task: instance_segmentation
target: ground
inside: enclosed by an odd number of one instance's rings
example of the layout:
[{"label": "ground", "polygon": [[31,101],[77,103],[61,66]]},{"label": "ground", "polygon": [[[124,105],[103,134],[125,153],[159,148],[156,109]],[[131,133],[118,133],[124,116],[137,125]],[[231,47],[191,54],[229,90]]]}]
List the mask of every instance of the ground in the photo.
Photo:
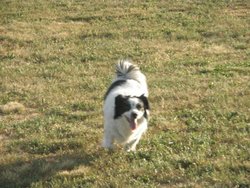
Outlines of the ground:
[{"label": "ground", "polygon": [[[250,187],[250,141],[249,137],[250,117],[250,4],[248,0],[228,1],[171,1],[125,1],[33,0],[19,1],[1,0],[0,5],[0,178],[0,187],[161,187]],[[102,115],[103,97],[113,77],[115,64],[119,58],[131,58],[141,69],[147,77],[149,88],[149,99],[151,106],[151,116],[148,130],[141,140],[136,153],[127,153],[119,146],[113,151],[106,151],[100,147],[103,131],[103,119]]]}]

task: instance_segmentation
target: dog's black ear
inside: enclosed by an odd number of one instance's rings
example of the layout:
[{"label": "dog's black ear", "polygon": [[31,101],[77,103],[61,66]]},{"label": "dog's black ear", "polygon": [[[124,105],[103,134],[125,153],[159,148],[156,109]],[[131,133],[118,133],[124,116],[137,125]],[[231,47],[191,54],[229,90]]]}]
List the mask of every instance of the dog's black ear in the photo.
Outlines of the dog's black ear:
[{"label": "dog's black ear", "polygon": [[149,119],[149,111],[150,107],[149,104],[148,99],[145,95],[144,97],[144,94],[140,96],[139,99],[142,100],[142,101],[144,105],[145,112],[144,113],[144,117],[147,119]]},{"label": "dog's black ear", "polygon": [[144,94],[140,96],[139,99],[142,100],[142,101],[144,105],[145,110],[149,110],[150,108],[149,104],[148,99],[145,95],[144,97]]},{"label": "dog's black ear", "polygon": [[130,105],[128,101],[128,97],[126,96],[119,95],[115,97],[115,104],[114,119],[116,119],[120,117],[123,113],[130,110]]}]

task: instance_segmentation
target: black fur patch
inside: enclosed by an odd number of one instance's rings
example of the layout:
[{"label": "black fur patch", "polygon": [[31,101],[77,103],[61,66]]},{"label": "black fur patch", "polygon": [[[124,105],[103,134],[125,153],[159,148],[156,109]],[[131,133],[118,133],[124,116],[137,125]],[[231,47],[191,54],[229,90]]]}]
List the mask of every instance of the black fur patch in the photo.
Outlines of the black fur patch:
[{"label": "black fur patch", "polygon": [[118,80],[114,82],[113,82],[109,88],[108,89],[104,96],[104,101],[108,95],[111,91],[112,90],[116,87],[123,85],[126,81],[127,80]]},{"label": "black fur patch", "polygon": [[129,101],[128,103],[128,98],[130,97],[126,96],[118,95],[115,99],[115,108],[114,119],[116,119],[120,117],[124,112],[129,111],[131,107]]}]

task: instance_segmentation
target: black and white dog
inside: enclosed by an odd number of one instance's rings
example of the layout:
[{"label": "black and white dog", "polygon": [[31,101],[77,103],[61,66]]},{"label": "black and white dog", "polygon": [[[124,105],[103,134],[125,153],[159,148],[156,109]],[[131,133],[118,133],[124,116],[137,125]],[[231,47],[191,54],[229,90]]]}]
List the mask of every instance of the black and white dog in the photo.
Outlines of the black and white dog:
[{"label": "black and white dog", "polygon": [[127,60],[121,60],[116,67],[116,76],[111,85],[108,89],[105,95],[104,102],[104,130],[103,147],[108,148],[113,148],[113,142],[115,141],[118,143],[123,144],[127,151],[135,151],[138,143],[142,135],[146,130],[147,128],[149,112],[148,91],[147,87],[146,78],[139,68]]}]

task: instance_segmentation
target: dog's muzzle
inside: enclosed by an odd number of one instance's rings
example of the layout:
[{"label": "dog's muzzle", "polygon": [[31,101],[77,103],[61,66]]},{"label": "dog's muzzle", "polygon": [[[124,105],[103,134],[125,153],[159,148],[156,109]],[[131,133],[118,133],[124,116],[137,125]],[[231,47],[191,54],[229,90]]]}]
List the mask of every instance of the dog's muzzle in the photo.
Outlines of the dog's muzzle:
[{"label": "dog's muzzle", "polygon": [[131,113],[131,115],[129,119],[126,115],[127,122],[128,121],[129,122],[131,130],[133,131],[137,128],[136,117],[137,119],[137,114],[135,113]]}]

